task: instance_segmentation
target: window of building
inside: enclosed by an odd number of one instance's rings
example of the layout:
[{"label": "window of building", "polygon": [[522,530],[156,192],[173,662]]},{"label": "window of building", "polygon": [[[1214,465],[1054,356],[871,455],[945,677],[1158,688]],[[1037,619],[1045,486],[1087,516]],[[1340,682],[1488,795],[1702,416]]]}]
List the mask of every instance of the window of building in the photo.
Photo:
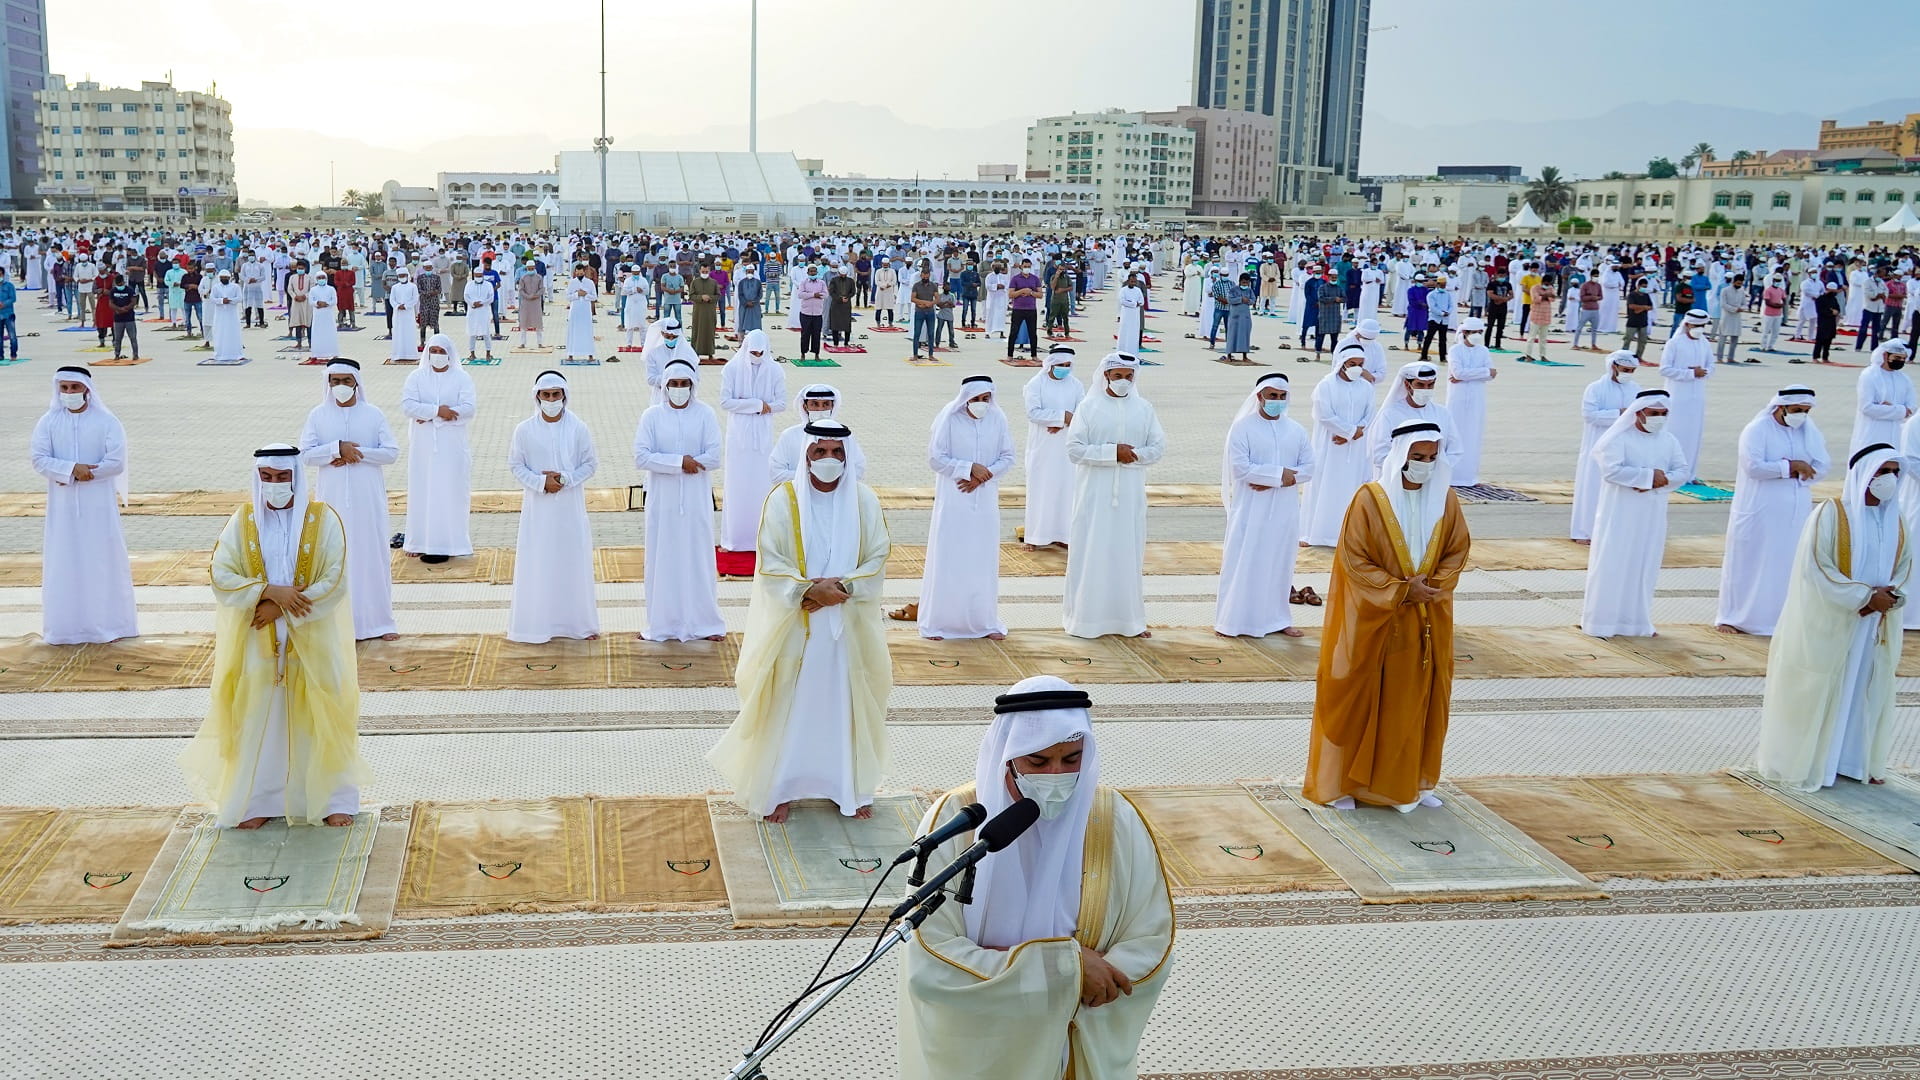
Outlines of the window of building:
[{"label": "window of building", "polygon": [[98,133],[101,135],[112,135],[114,131],[113,127],[103,126],[98,129]]},{"label": "window of building", "polygon": [[1605,204],[1608,208],[1618,207],[1618,198],[1617,194],[1607,194]]},{"label": "window of building", "polygon": [[1903,192],[1896,190],[1891,190],[1886,192],[1883,201],[1890,203],[1897,203],[1905,201]]},{"label": "window of building", "polygon": [[[1845,192],[1837,189],[1827,192],[1826,201],[1831,202],[1842,202],[1845,198]],[[1837,226],[1838,222],[1836,219],[1835,223]]]},{"label": "window of building", "polygon": [[176,156],[180,158],[184,158],[189,156],[189,151],[183,148],[176,150]]},{"label": "window of building", "polygon": [[63,149],[56,147],[51,149],[51,156],[56,157],[63,157]]},{"label": "window of building", "polygon": [[1582,208],[1587,208],[1591,206],[1591,196],[1587,194],[1579,195],[1578,206]]},{"label": "window of building", "polygon": [[140,129],[137,127],[129,126],[122,128],[122,133],[131,136],[136,136],[140,134]]},{"label": "window of building", "polygon": [[103,102],[96,104],[96,111],[103,113],[111,111],[111,104]]},{"label": "window of building", "polygon": [[125,157],[130,160],[138,158],[140,151],[136,149],[127,149],[125,152]]},{"label": "window of building", "polygon": [[1753,196],[1751,192],[1740,192],[1735,195],[1733,204],[1735,208],[1751,208],[1753,204]]},{"label": "window of building", "polygon": [[1866,203],[1873,202],[1875,198],[1875,193],[1869,189],[1863,189],[1856,193],[1855,201],[1861,203]]},{"label": "window of building", "polygon": [[187,133],[187,128],[183,126],[175,128],[175,135],[185,136]]},{"label": "window of building", "polygon": [[139,107],[137,103],[122,103],[122,112],[129,113],[137,112]]},{"label": "window of building", "polygon": [[181,113],[186,112],[186,107],[184,103],[177,103],[175,106],[175,113]]},{"label": "window of building", "polygon": [[116,181],[117,177],[117,173],[113,171],[103,171],[99,174],[102,181],[111,182]]},{"label": "window of building", "polygon": [[[1633,205],[1637,208],[1644,208],[1647,204],[1647,198],[1645,193],[1636,193]],[[1510,196],[1509,201],[1510,204],[1517,201]]]},{"label": "window of building", "polygon": [[1772,207],[1778,209],[1785,209],[1790,207],[1791,203],[1791,196],[1787,191],[1776,192],[1772,197],[1771,202]]},{"label": "window of building", "polygon": [[1715,192],[1713,196],[1713,206],[1716,208],[1729,208],[1731,205],[1732,193],[1724,192]]},{"label": "window of building", "polygon": [[130,181],[139,181],[144,179],[144,172],[140,171],[129,171],[126,178]]},{"label": "window of building", "polygon": [[1842,219],[1836,216],[1824,217],[1822,223],[1824,227],[1838,227],[1842,224]]},{"label": "window of building", "polygon": [[1873,223],[1873,219],[1869,217],[1855,217],[1853,220],[1853,226],[1857,228],[1870,227]]},{"label": "window of building", "polygon": [[60,170],[55,170],[52,174],[53,179],[58,180],[64,180],[64,172]]}]

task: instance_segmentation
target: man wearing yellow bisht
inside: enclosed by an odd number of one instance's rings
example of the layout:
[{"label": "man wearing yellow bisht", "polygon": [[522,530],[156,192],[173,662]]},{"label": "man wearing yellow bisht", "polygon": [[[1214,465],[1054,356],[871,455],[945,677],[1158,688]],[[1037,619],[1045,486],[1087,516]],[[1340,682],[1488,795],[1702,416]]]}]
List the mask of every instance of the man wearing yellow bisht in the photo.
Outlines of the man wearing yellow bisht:
[{"label": "man wearing yellow bisht", "polygon": [[[992,818],[1023,797],[1038,803],[1041,818],[1009,846],[980,862],[971,905],[944,904],[915,932],[903,967],[899,1055],[901,1080],[1130,1080],[1138,1075],[1137,1052],[1146,1024],[1169,974],[1175,932],[1171,898],[1154,839],[1129,800],[1101,784],[1088,696],[1057,677],[1035,675],[996,699],[995,715],[978,757],[974,784],[942,796],[922,821],[920,832],[930,831],[967,803],[981,802]],[[945,865],[973,840],[964,835],[939,848],[930,864]]]},{"label": "man wearing yellow bisht", "polygon": [[799,474],[769,492],[760,515],[756,573],[735,677],[742,710],[707,759],[731,783],[736,798],[749,812],[775,823],[786,822],[793,801],[811,798],[831,799],[846,817],[867,818],[886,765],[886,707],[893,681],[880,604],[890,541],[877,495],[848,472],[848,462],[861,460],[851,429],[835,421],[815,421],[805,426]]},{"label": "man wearing yellow bisht", "polygon": [[1376,480],[1362,486],[1348,508],[1336,548],[1319,658],[1304,793],[1313,802],[1345,810],[1359,803],[1392,806],[1404,813],[1421,806],[1441,806],[1433,792],[1439,781],[1453,670],[1453,595],[1469,553],[1470,539],[1466,521],[1451,487],[1438,424],[1411,419],[1397,426]]},{"label": "man wearing yellow bisht", "polygon": [[358,682],[351,610],[347,602],[345,531],[337,514],[322,502],[311,502],[296,447],[277,443],[255,452],[251,502],[237,509],[223,531],[212,559],[212,583],[217,604],[214,667],[208,716],[180,759],[195,797],[215,806],[218,825],[252,830],[281,815],[292,824],[350,826],[359,807],[359,788],[366,771],[357,747]]}]

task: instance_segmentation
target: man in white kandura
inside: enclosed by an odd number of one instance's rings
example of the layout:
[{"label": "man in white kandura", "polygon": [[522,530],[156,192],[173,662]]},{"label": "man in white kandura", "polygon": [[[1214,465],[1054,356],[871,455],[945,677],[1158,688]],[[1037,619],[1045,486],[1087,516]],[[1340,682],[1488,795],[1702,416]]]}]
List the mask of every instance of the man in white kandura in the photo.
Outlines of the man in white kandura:
[{"label": "man in white kandura", "polygon": [[[811,383],[803,387],[793,398],[792,411],[796,422],[785,429],[776,441],[769,459],[769,475],[772,487],[790,481],[804,471],[802,457],[806,443],[805,426],[811,422],[841,419],[842,400],[839,391],[828,383]],[[865,482],[866,461],[856,442],[850,449],[847,471],[856,481]]]},{"label": "man in white kandura", "polygon": [[1486,394],[1490,382],[1498,376],[1498,370],[1492,366],[1491,354],[1484,343],[1485,320],[1477,316],[1462,319],[1460,340],[1449,357],[1449,374],[1446,407],[1453,425],[1449,440],[1461,448],[1453,460],[1451,485],[1459,487],[1476,485],[1486,425]]},{"label": "man in white kandura", "polygon": [[447,334],[436,334],[427,341],[426,364],[409,373],[403,386],[401,409],[408,418],[409,448],[408,489],[403,550],[432,565],[473,553],[469,527],[471,508],[471,458],[468,429],[477,411],[477,392],[473,381],[456,360],[453,341]]},{"label": "man in white kandura", "polygon": [[1638,360],[1632,352],[1620,349],[1609,356],[1608,374],[1588,385],[1584,392],[1581,405],[1582,439],[1576,466],[1569,538],[1583,545],[1591,542],[1597,508],[1603,484],[1599,465],[1592,452],[1595,445],[1634,400],[1640,389],[1630,376],[1638,367]]},{"label": "man in white kandura", "polygon": [[784,368],[772,359],[769,339],[764,331],[750,331],[722,371],[720,408],[728,414],[725,437],[724,492],[719,547],[727,551],[752,551],[759,531],[762,507],[772,486],[769,462],[773,445],[773,414],[787,409]]},{"label": "man in white kandura", "polygon": [[194,797],[215,807],[215,820],[221,827],[257,828],[273,817],[285,816],[292,825],[350,826],[359,807],[359,787],[368,777],[357,748],[358,674],[350,613],[346,605],[348,542],[340,518],[325,504],[309,501],[298,449],[279,443],[254,452],[251,500],[230,516],[211,559],[211,583],[216,604],[214,656],[208,715],[180,759]]},{"label": "man in white kandura", "polygon": [[1707,336],[1710,315],[1698,308],[1688,311],[1679,329],[1662,347],[1659,373],[1664,378],[1671,405],[1670,431],[1688,464],[1675,475],[1675,486],[1683,486],[1699,478],[1699,459],[1703,436],[1706,401],[1706,383],[1714,367],[1713,347]]},{"label": "man in white kandura", "polygon": [[843,423],[827,421],[808,425],[804,475],[775,489],[768,497],[761,524],[752,596],[736,674],[742,711],[706,758],[732,785],[735,799],[754,815],[782,824],[796,799],[821,798],[833,801],[844,816],[871,818],[872,797],[886,769],[886,705],[893,678],[880,607],[890,543],[877,495],[846,474],[852,433]]},{"label": "man in white kandura", "polygon": [[1581,629],[1594,637],[1655,636],[1651,608],[1666,539],[1668,495],[1683,477],[1688,459],[1667,427],[1669,396],[1663,389],[1641,390],[1628,410],[1619,417],[1592,450],[1604,485],[1599,501],[1585,587]]},{"label": "man in white kandura", "polygon": [[[1175,931],[1170,891],[1154,840],[1129,799],[1102,783],[1089,697],[1055,676],[1034,676],[996,699],[994,717],[978,756],[973,783],[937,799],[920,825],[924,834],[950,818],[960,805],[978,801],[992,818],[1022,798],[1037,802],[1041,817],[1006,848],[980,862],[971,905],[943,904],[909,940],[901,977],[899,1053],[901,1080],[1131,1080],[1139,1074],[1138,1050],[1148,1020],[1170,973]],[[936,850],[934,864],[951,861],[973,838],[962,835]]]},{"label": "man in white kandura", "polygon": [[1136,392],[1137,357],[1115,352],[1103,358],[1100,377],[1083,398],[1068,428],[1068,457],[1077,471],[1064,598],[1063,627],[1069,635],[1088,638],[1112,635],[1147,637],[1143,571],[1146,536],[1146,471],[1164,457],[1166,440],[1153,406]]},{"label": "man in white kandura", "polygon": [[212,324],[206,335],[214,350],[213,360],[220,363],[239,363],[246,359],[242,328],[242,290],[230,271],[220,270],[213,285],[205,284],[204,274],[202,289],[205,296],[207,313],[205,322]]},{"label": "man in white kandura", "polygon": [[398,636],[392,606],[389,510],[384,468],[398,460],[399,448],[382,410],[366,401],[357,361],[337,359],[327,364],[324,400],[309,412],[300,440],[303,462],[316,470],[315,496],[338,514],[346,530],[348,550],[348,594],[356,639],[380,638],[391,641]]},{"label": "man in white kandura", "polygon": [[589,361],[595,358],[594,317],[598,290],[589,278],[587,265],[582,263],[575,266],[573,276],[567,281],[565,295],[568,305],[567,333],[564,357],[569,361]]},{"label": "man in white kandura", "polygon": [[413,282],[408,268],[403,266],[398,270],[396,282],[388,289],[388,301],[392,307],[392,327],[390,341],[390,359],[404,363],[418,362],[420,341],[419,311],[421,302],[418,285]]},{"label": "man in white kandura", "polygon": [[1857,450],[1850,461],[1843,499],[1822,502],[1809,520],[1796,554],[1794,572],[1769,654],[1756,769],[1765,778],[1805,792],[1833,786],[1843,777],[1877,786],[1887,778],[1895,720],[1895,676],[1903,644],[1898,622],[1912,568],[1911,541],[1902,523],[1899,502],[1902,457],[1884,442]]},{"label": "man in white kandura", "polygon": [[1874,349],[1870,362],[1860,374],[1857,384],[1857,405],[1855,422],[1849,445],[1850,451],[1881,442],[1899,446],[1906,422],[1913,417],[1920,405],[1911,377],[1903,371],[1909,359],[1909,351],[1905,342],[1895,338]]},{"label": "man in white kandura", "polygon": [[42,603],[43,641],[51,646],[109,642],[138,635],[135,596],[120,514],[127,492],[127,448],[124,427],[98,396],[90,370],[79,367],[59,367],[53,374],[52,400],[31,434],[31,465],[48,483],[43,535]]},{"label": "man in white kandura", "polygon": [[507,635],[509,641],[540,644],[557,637],[596,640],[599,634],[593,560],[594,543],[585,504],[585,483],[597,472],[597,458],[589,429],[571,410],[567,379],[551,369],[536,378],[533,389],[535,412],[513,430],[507,465],[523,489]]},{"label": "man in white kandura", "polygon": [[717,600],[711,473],[721,462],[721,435],[714,409],[695,398],[698,381],[698,363],[675,358],[664,369],[664,403],[647,408],[640,420],[632,449],[636,465],[648,476],[644,560],[644,577],[647,629],[640,637],[654,641],[723,640],[726,628]]},{"label": "man in white kandura", "polygon": [[1780,614],[1794,566],[1795,549],[1812,508],[1812,485],[1825,477],[1831,466],[1822,432],[1811,420],[1816,391],[1801,384],[1780,389],[1743,431],[1739,440],[1739,471],[1727,529],[1716,623],[1720,632],[1771,635]]},{"label": "man in white kandura", "polygon": [[483,349],[485,358],[492,359],[491,345],[492,337],[492,309],[496,300],[496,288],[489,279],[479,274],[473,274],[462,291],[462,301],[465,307],[464,323],[469,359],[476,359],[476,353]]},{"label": "man in white kandura", "polygon": [[1392,432],[1401,425],[1413,422],[1437,423],[1442,433],[1442,456],[1450,472],[1462,453],[1456,438],[1453,418],[1446,406],[1435,401],[1438,367],[1425,361],[1415,361],[1402,366],[1367,428],[1370,475],[1376,473],[1393,441]]},{"label": "man in white kandura", "polygon": [[1288,377],[1276,371],[1261,375],[1228,429],[1223,457],[1221,491],[1227,519],[1214,628],[1219,635],[1261,637],[1277,632],[1293,638],[1303,635],[1291,622],[1290,603],[1299,596],[1292,584],[1300,531],[1299,486],[1313,479],[1314,465],[1309,434],[1287,415],[1290,393]]},{"label": "man in white kandura", "polygon": [[1023,398],[1029,425],[1025,459],[1026,493],[1022,537],[1029,551],[1049,546],[1065,547],[1070,537],[1075,468],[1067,455],[1067,430],[1086,388],[1073,376],[1074,349],[1057,343],[1050,347],[1042,368],[1025,383]]},{"label": "man in white kandura", "polygon": [[1369,458],[1367,436],[1373,410],[1373,382],[1366,377],[1368,355],[1360,343],[1347,343],[1335,350],[1333,370],[1319,380],[1312,394],[1312,440],[1310,453],[1314,464],[1314,478],[1305,491],[1300,534],[1301,545],[1331,547],[1338,543],[1343,521],[1355,493],[1372,478],[1374,468]]},{"label": "man in white kandura", "polygon": [[1012,467],[1016,456],[1007,418],[997,403],[991,377],[977,375],[963,378],[958,395],[937,413],[931,428],[927,453],[936,491],[930,523],[918,618],[919,635],[932,640],[981,638],[1004,639],[1007,629],[997,614],[1000,527],[999,481]]},{"label": "man in white kandura", "polygon": [[647,382],[651,390],[651,405],[660,405],[664,400],[665,367],[670,361],[679,360],[698,366],[699,357],[687,339],[678,319],[669,316],[648,329],[642,349]]},{"label": "man in white kandura", "polygon": [[1136,356],[1141,347],[1145,314],[1148,302],[1146,292],[1140,281],[1138,267],[1128,269],[1125,283],[1119,291],[1118,303],[1119,307],[1116,351]]}]

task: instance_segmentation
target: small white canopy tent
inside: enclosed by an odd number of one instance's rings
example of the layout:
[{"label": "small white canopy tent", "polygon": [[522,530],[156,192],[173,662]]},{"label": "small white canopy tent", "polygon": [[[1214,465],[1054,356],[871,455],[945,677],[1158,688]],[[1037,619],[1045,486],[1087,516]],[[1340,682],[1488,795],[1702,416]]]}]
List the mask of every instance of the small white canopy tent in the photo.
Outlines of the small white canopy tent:
[{"label": "small white canopy tent", "polygon": [[1920,232],[1920,219],[1908,205],[1902,204],[1898,212],[1874,228],[1876,233],[1911,233]]},{"label": "small white canopy tent", "polygon": [[1541,218],[1529,204],[1523,201],[1519,213],[1504,223],[1502,227],[1510,229],[1536,229],[1548,227],[1548,223]]}]

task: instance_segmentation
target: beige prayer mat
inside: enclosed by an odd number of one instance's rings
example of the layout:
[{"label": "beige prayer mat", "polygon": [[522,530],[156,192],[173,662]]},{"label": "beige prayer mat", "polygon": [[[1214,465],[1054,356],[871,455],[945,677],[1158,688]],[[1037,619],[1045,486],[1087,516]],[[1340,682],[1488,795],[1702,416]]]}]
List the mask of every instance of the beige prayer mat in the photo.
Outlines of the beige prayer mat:
[{"label": "beige prayer mat", "polygon": [[1261,654],[1280,669],[1283,674],[1279,677],[1287,681],[1311,680],[1316,678],[1322,630],[1318,627],[1298,627],[1304,632],[1300,638],[1293,638],[1277,633],[1258,638],[1246,638],[1238,639]]},{"label": "beige prayer mat", "polygon": [[707,687],[732,685],[738,658],[738,636],[731,636],[722,641],[655,642],[640,640],[628,633],[614,637],[611,647],[611,670],[613,685],[639,687]]},{"label": "beige prayer mat", "polygon": [[38,587],[42,581],[43,554],[37,553],[10,553],[0,554],[0,587]]},{"label": "beige prayer mat", "polygon": [[1714,774],[1696,776],[1631,776],[1590,778],[1594,788],[1705,853],[1728,877],[1772,877],[1897,874],[1905,869],[1760,790],[1730,775]]},{"label": "beige prayer mat", "polygon": [[55,811],[0,811],[0,924],[75,922],[112,923],[118,921],[141,886],[180,813],[179,808],[74,808]]},{"label": "beige prayer mat", "polygon": [[1175,895],[1217,895],[1339,889],[1345,884],[1244,788],[1237,785],[1179,787],[1134,788],[1122,790],[1150,828]]},{"label": "beige prayer mat", "polygon": [[503,553],[500,549],[476,549],[473,555],[452,557],[447,562],[434,564],[427,563],[402,551],[394,551],[391,562],[391,578],[394,583],[491,583],[495,580],[496,565]]},{"label": "beige prayer mat", "polygon": [[1576,869],[1594,878],[1625,877],[1663,879],[1720,877],[1722,867],[1684,837],[1608,797],[1584,777],[1503,777],[1456,781],[1456,785]]},{"label": "beige prayer mat", "polygon": [[478,688],[570,689],[579,688],[600,688],[613,685],[609,636],[593,641],[559,638],[540,644],[515,643],[493,634],[482,638],[474,684]]},{"label": "beige prayer mat", "polygon": [[1010,685],[1023,677],[1020,668],[992,641],[984,639],[925,640],[912,631],[889,633],[887,642],[896,683],[903,685]]},{"label": "beige prayer mat", "polygon": [[532,912],[588,909],[597,902],[591,807],[586,796],[537,800],[419,803],[414,806],[414,824],[400,890],[399,909],[402,917],[428,917],[506,911]]},{"label": "beige prayer mat", "polygon": [[1706,535],[1669,537],[1665,546],[1662,565],[1667,568],[1716,568],[1722,565],[1724,558],[1724,535],[1718,532]]},{"label": "beige prayer mat", "polygon": [[447,690],[464,689],[472,685],[482,640],[480,635],[420,635],[401,637],[391,642],[375,639],[359,642],[356,647],[360,688],[364,691],[404,690]]},{"label": "beige prayer mat", "polygon": [[1066,550],[1051,546],[1029,551],[1023,543],[1011,543],[1001,545],[1001,576],[1006,577],[1048,577],[1065,575],[1068,555]]},{"label": "beige prayer mat", "polygon": [[724,907],[727,897],[705,796],[641,796],[622,798],[593,798],[592,807],[599,895],[597,909],[649,911],[694,910]]},{"label": "beige prayer mat", "polygon": [[141,552],[130,555],[134,584],[152,586],[209,586],[211,579],[211,550],[194,550],[183,552]]},{"label": "beige prayer mat", "polygon": [[208,686],[213,658],[213,636],[208,634],[148,635],[106,644],[90,644],[82,647],[70,662],[48,681],[46,689],[83,691],[159,689]]},{"label": "beige prayer mat", "polygon": [[1657,664],[1671,674],[1687,676],[1765,676],[1769,639],[1745,635],[1721,634],[1711,626],[1662,624],[1654,637],[1617,637],[1607,640],[1610,646]]},{"label": "beige prayer mat", "polygon": [[890,579],[901,580],[924,577],[926,546],[920,545],[892,544],[885,569],[886,576]]},{"label": "beige prayer mat", "polygon": [[[1217,484],[1150,484],[1145,485],[1148,505],[1153,506],[1202,507],[1214,508],[1220,506],[1220,490]],[[1024,499],[1024,488],[1021,493]]]},{"label": "beige prayer mat", "polygon": [[391,924],[402,863],[407,847],[407,809],[363,810],[350,827],[291,826],[280,817],[253,831],[217,827],[206,814],[188,810],[175,821],[140,888],[106,942],[107,947],[191,944],[239,944],[340,939],[361,940],[382,936]]},{"label": "beige prayer mat", "polygon": [[1077,638],[1056,630],[1027,632],[1023,630],[998,643],[1021,677],[1045,674],[1057,675],[1074,683],[1155,683],[1163,681],[1153,668],[1128,647],[1126,639],[1115,637]]},{"label": "beige prayer mat", "polygon": [[602,547],[595,550],[596,580],[605,583],[643,582],[644,578],[644,549],[638,546],[628,547]]},{"label": "beige prayer mat", "polygon": [[49,646],[36,634],[21,637],[0,639],[0,693],[13,693],[57,688],[48,686],[79,655],[84,646]]},{"label": "beige prayer mat", "polygon": [[1613,677],[1630,676],[1655,677],[1668,673],[1663,665],[1616,648],[1570,627],[1455,627],[1455,670],[1458,677]]},{"label": "beige prayer mat", "polygon": [[1272,681],[1286,679],[1289,671],[1274,655],[1253,646],[1248,639],[1222,637],[1210,629],[1154,627],[1150,638],[1125,639],[1126,645],[1163,679],[1170,682],[1243,681]]},{"label": "beige prayer mat", "polygon": [[1216,575],[1221,571],[1222,545],[1217,542],[1159,542],[1148,545],[1143,559],[1143,573],[1149,575]]},{"label": "beige prayer mat", "polygon": [[1920,631],[1904,631],[1903,636],[1901,656],[1895,674],[1900,677],[1920,677]]},{"label": "beige prayer mat", "polygon": [[1250,785],[1263,804],[1367,903],[1517,900],[1547,898],[1606,898],[1593,882],[1455,786],[1443,782],[1436,794],[1445,804],[1441,808],[1421,807],[1405,815],[1392,808],[1362,805],[1353,810],[1336,810],[1308,803],[1296,785]]},{"label": "beige prayer mat", "polygon": [[[932,487],[893,487],[877,486],[873,488],[883,509],[932,509],[934,494]],[[1000,490],[1002,506],[1006,505],[1012,491],[1004,485]]]},{"label": "beige prayer mat", "polygon": [[[876,795],[872,817],[865,821],[841,815],[835,805],[825,800],[795,801],[785,825],[773,825],[753,816],[725,796],[709,797],[708,805],[735,927],[842,926],[849,923],[896,855],[911,844],[928,802],[915,795]],[[897,870],[867,920],[878,923],[906,889],[904,872]]]},{"label": "beige prayer mat", "polygon": [[1731,774],[1882,856],[1915,871],[1920,871],[1920,784],[1897,774],[1887,776],[1882,784],[1870,784],[1842,777],[1831,786],[1812,792],[1802,792],[1768,781],[1751,772],[1737,771]]}]

